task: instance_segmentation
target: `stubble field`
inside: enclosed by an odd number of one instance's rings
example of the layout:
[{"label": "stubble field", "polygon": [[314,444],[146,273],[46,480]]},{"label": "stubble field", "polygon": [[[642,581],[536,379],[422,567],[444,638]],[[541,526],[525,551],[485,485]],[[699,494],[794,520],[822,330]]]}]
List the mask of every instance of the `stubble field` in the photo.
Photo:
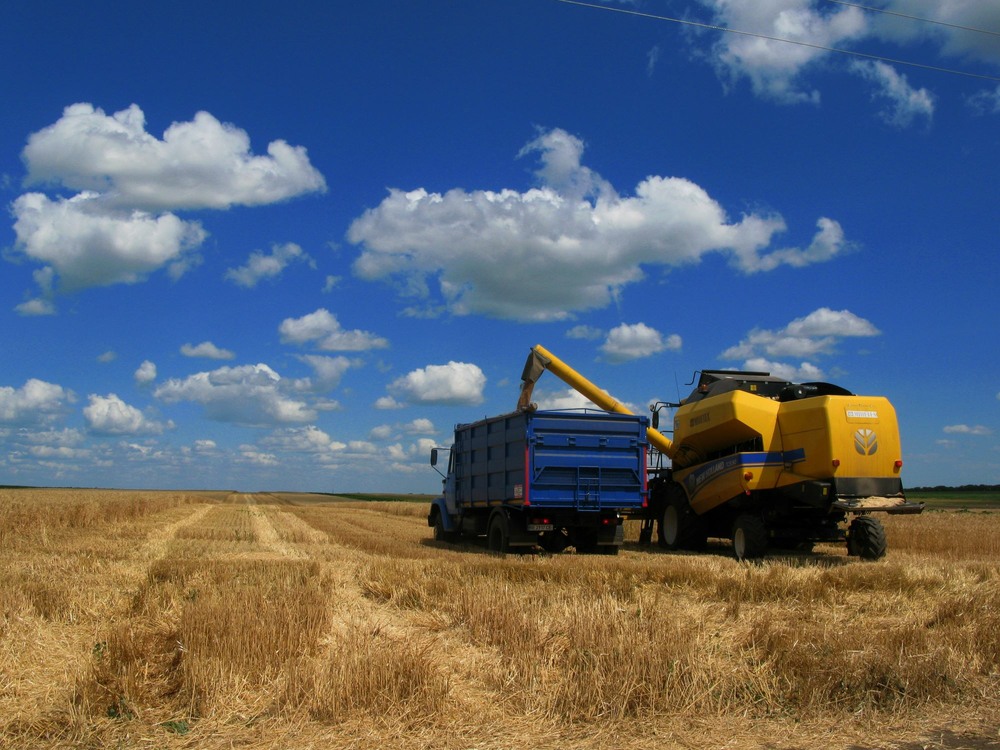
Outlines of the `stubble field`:
[{"label": "stubble field", "polygon": [[736,563],[723,545],[699,556],[628,545],[617,558],[546,554],[494,558],[475,545],[449,546],[432,542],[424,504],[353,502],[299,495],[0,489],[0,747],[21,748],[649,748],[1000,748],[1000,514],[942,512],[886,519],[891,552],[881,563],[862,563],[832,545],[807,556],[774,556],[758,564]]}]

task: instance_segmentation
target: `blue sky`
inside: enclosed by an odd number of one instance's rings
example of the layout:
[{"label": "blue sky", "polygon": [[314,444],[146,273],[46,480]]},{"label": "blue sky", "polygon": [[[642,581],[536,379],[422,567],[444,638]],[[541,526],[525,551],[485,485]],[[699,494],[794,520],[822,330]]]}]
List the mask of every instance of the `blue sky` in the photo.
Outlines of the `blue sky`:
[{"label": "blue sky", "polygon": [[[796,380],[824,380],[893,401],[902,427],[906,485],[1000,483],[1000,371],[997,312],[1000,120],[1000,1],[867,0],[882,13],[831,0],[595,0],[596,8],[550,0],[463,0],[257,3],[60,3],[13,0],[1,8],[0,194],[7,209],[0,236],[0,484],[263,490],[433,492],[440,481],[426,463],[430,445],[447,444],[454,424],[512,410],[529,346],[540,342],[637,410],[657,399],[676,400],[699,368],[763,369]],[[549,375],[535,391],[542,407],[583,405]],[[749,33],[728,33],[652,17],[670,17]]]}]

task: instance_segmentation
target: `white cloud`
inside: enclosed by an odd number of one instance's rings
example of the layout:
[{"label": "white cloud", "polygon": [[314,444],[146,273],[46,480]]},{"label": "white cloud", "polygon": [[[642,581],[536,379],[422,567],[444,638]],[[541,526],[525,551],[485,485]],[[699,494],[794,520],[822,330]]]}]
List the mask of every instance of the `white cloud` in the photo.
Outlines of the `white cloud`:
[{"label": "white cloud", "polygon": [[452,361],[445,365],[429,365],[424,368],[415,370],[392,382],[388,388],[393,397],[409,403],[457,405],[474,405],[483,402],[483,390],[486,383],[486,376],[479,367],[474,364]]},{"label": "white cloud", "polygon": [[906,76],[899,73],[891,66],[879,61],[856,61],[851,69],[876,86],[873,98],[888,100],[888,107],[881,112],[882,119],[887,123],[896,127],[903,128],[910,126],[915,119],[926,118],[928,124],[933,117],[935,107],[934,98],[926,88],[915,89],[909,84]]},{"label": "white cloud", "polygon": [[572,339],[595,340],[604,336],[604,332],[600,329],[595,327],[584,325],[578,325],[573,327],[566,332],[566,337]]},{"label": "white cloud", "polygon": [[142,385],[148,384],[155,380],[157,376],[157,369],[155,363],[145,359],[134,373],[134,378],[137,384]]},{"label": "white cloud", "polygon": [[285,452],[295,452],[322,455],[329,455],[342,452],[347,448],[347,444],[335,440],[328,434],[314,425],[302,427],[286,428],[278,430],[260,441],[263,446]]},{"label": "white cloud", "polygon": [[117,357],[117,353],[112,350],[109,350],[104,352],[98,356],[97,361],[103,363],[109,363],[114,361]]},{"label": "white cloud", "polygon": [[849,337],[872,337],[881,333],[874,325],[847,310],[836,311],[823,307],[802,318],[795,319],[784,328],[777,330],[754,329],[737,345],[729,348],[720,356],[725,359],[737,359],[754,357],[761,353],[770,357],[810,357],[831,353],[839,339]]},{"label": "white cloud", "polygon": [[[40,192],[28,192],[14,201],[16,251],[44,265],[36,279],[43,294],[16,307],[21,315],[53,314],[51,296],[57,275],[61,292],[120,283],[134,284],[165,267],[174,279],[201,260],[195,252],[208,235],[199,222],[180,220],[172,211],[183,209],[221,209],[236,205],[259,205],[284,200],[303,193],[326,190],[322,175],[310,165],[304,149],[277,140],[268,145],[268,157],[251,154],[248,134],[234,126],[223,124],[206,112],[199,112],[191,122],[173,123],[160,140],[145,131],[145,116],[136,104],[111,116],[87,103],[68,106],[59,121],[30,135],[22,156],[28,171],[26,183],[80,191],[75,196],[52,199]],[[238,279],[248,278],[256,269],[248,268]]]},{"label": "white cloud", "polygon": [[681,346],[681,338],[675,334],[665,338],[660,332],[640,322],[636,324],[622,324],[611,330],[605,341],[600,348],[606,360],[610,362],[620,363],[650,356],[666,350],[678,350]]},{"label": "white cloud", "polygon": [[993,434],[993,430],[987,426],[979,425],[956,424],[956,425],[945,426],[943,429],[944,432],[950,434],[963,434],[979,436],[987,436]]},{"label": "white cloud", "polygon": [[[802,73],[822,61],[829,53],[816,47],[839,47],[863,36],[869,31],[865,16],[861,9],[842,5],[825,12],[814,8],[812,0],[756,0],[752,3],[729,0],[701,0],[713,13],[713,23],[742,31],[775,38],[770,39],[740,34],[722,33],[713,47],[714,62],[721,77],[731,83],[746,76],[757,95],[784,103],[819,102],[821,95],[802,80]],[[816,46],[805,46],[775,40],[785,39]]]},{"label": "white cloud", "polygon": [[315,375],[315,382],[312,386],[316,389],[330,389],[336,387],[346,371],[352,367],[359,367],[364,363],[360,360],[347,358],[343,356],[331,357],[319,355],[301,355],[297,358],[311,366]]},{"label": "white cloud", "polygon": [[759,357],[749,359],[744,362],[743,369],[751,371],[767,372],[774,376],[788,381],[801,382],[821,381],[825,376],[822,370],[808,362],[802,362],[797,366],[779,362],[771,361]]},{"label": "white cloud", "polygon": [[398,401],[394,398],[390,396],[384,396],[377,399],[374,404],[374,408],[381,410],[393,410],[405,408],[405,404]]},{"label": "white cloud", "polygon": [[16,199],[13,205],[17,249],[33,260],[44,263],[58,275],[61,289],[67,291],[119,283],[132,284],[142,281],[150,274],[166,266],[176,278],[194,261],[185,254],[201,245],[207,235],[199,223],[183,221],[171,213],[155,216],[139,210],[120,212],[110,210],[100,195],[87,192],[68,199],[51,200],[42,193],[27,193]]},{"label": "white cloud", "polygon": [[32,316],[55,315],[56,311],[55,305],[51,300],[42,298],[32,298],[16,306],[15,311],[18,315],[25,316]]},{"label": "white cloud", "polygon": [[326,190],[323,176],[310,164],[304,148],[291,146],[281,139],[273,141],[267,146],[268,157],[252,154],[248,133],[232,125],[222,123],[206,111],[197,113],[191,122],[175,122],[164,132],[162,140],[146,132],[144,112],[135,104],[110,116],[87,102],[66,107],[59,121],[31,135],[23,152],[30,184],[59,184],[74,190],[106,192],[109,203],[132,209],[163,211],[182,209],[228,208],[233,205],[262,205],[284,200],[303,193]]},{"label": "white cloud", "polygon": [[171,379],[158,387],[153,395],[167,403],[188,401],[202,405],[208,417],[217,421],[256,426],[263,426],[286,423],[303,423],[316,419],[317,407],[289,393],[295,386],[294,381],[284,381],[278,373],[265,364],[223,367],[210,372],[200,372],[183,379]]},{"label": "white cloud", "polygon": [[1000,113],[1000,85],[993,89],[984,89],[968,97],[967,102],[972,109],[981,114],[995,114]]},{"label": "white cloud", "polygon": [[[812,0],[756,0],[750,3],[733,0],[700,0],[712,12],[711,23],[747,33],[720,33],[712,49],[711,59],[726,86],[746,77],[756,95],[783,103],[820,102],[820,92],[811,85],[807,75],[848,59],[828,48],[868,51],[859,44],[867,40],[881,40],[909,50],[898,57],[926,60],[926,50],[937,50],[942,59],[939,65],[948,66],[948,58],[971,59],[1000,64],[1000,49],[989,35],[965,32],[957,26],[989,29],[1000,28],[1000,7],[994,3],[957,0],[888,0],[881,5],[887,11],[919,16],[939,23],[902,22],[890,14],[868,13],[849,4],[833,5]],[[926,90],[913,90],[896,71],[882,63],[865,62],[859,69],[876,81],[894,106],[885,115],[896,124],[904,125],[909,118],[932,115],[934,101]]]},{"label": "white cloud", "polygon": [[[353,221],[348,233],[349,241],[363,246],[353,270],[364,279],[396,279],[405,294],[422,298],[424,310],[435,310],[442,301],[453,314],[481,314],[518,320],[556,320],[570,318],[574,312],[607,306],[623,287],[644,278],[643,266],[674,267],[698,262],[705,253],[718,252],[729,256],[733,265],[745,271],[768,270],[781,264],[800,265],[829,260],[847,246],[836,221],[820,219],[821,231],[806,250],[787,248],[765,255],[775,234],[785,229],[784,221],[777,215],[745,214],[734,223],[704,189],[685,178],[650,176],[638,184],[632,197],[620,197],[606,181],[580,162],[583,142],[558,128],[537,137],[521,153],[538,153],[540,187],[523,192],[454,189],[442,194],[419,189],[408,192],[393,189],[380,205]],[[441,300],[432,299],[431,280],[436,280]]]},{"label": "white cloud", "polygon": [[337,318],[323,307],[300,318],[287,318],[278,326],[282,342],[301,345],[313,342],[316,348],[325,351],[363,351],[388,347],[388,340],[370,332],[361,330],[346,330],[342,328]]},{"label": "white cloud", "polygon": [[259,250],[252,252],[246,264],[240,267],[227,269],[224,278],[244,288],[254,288],[262,279],[272,279],[278,277],[292,262],[304,262],[315,268],[315,264],[311,257],[302,250],[300,246],[294,243],[272,244],[271,254],[267,255]]},{"label": "white cloud", "polygon": [[37,424],[46,421],[63,409],[64,403],[73,401],[73,394],[61,386],[37,379],[31,378],[20,388],[0,386],[0,423],[15,425]]},{"label": "white cloud", "polygon": [[[984,29],[1000,29],[1000,6],[992,2],[970,2],[966,0],[896,0],[888,0],[887,9],[912,15],[917,15],[941,23],[901,23],[887,15],[879,14],[871,16],[872,33],[877,37],[900,44],[928,42],[939,47],[943,56],[979,60],[996,64],[1000,62],[1000,48],[996,44],[996,38],[988,34],[972,33],[955,27],[962,26]],[[951,28],[940,24],[953,24]]]},{"label": "white cloud", "polygon": [[[114,393],[103,396],[93,394],[89,395],[89,405],[82,410],[90,432],[103,435],[123,435],[160,434],[165,429],[162,423],[146,418],[140,410],[126,403]],[[167,427],[173,427],[168,422]]]},{"label": "white cloud", "polygon": [[230,360],[235,358],[235,353],[229,350],[220,348],[208,340],[195,345],[186,343],[181,346],[180,351],[184,356],[194,358],[204,358],[216,360]]},{"label": "white cloud", "polygon": [[533,392],[534,401],[540,410],[568,410],[586,408],[595,408],[595,404],[573,388],[567,388],[563,390],[554,392],[537,390]]},{"label": "white cloud", "polygon": [[275,467],[281,464],[274,454],[257,451],[252,445],[240,445],[240,457],[243,462],[266,467]]}]

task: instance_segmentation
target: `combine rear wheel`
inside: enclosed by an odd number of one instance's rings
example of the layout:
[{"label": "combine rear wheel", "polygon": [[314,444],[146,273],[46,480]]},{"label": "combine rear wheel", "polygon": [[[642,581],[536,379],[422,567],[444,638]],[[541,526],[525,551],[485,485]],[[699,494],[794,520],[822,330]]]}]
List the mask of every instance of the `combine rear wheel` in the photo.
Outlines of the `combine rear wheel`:
[{"label": "combine rear wheel", "polygon": [[867,560],[878,560],[886,554],[887,543],[883,526],[877,519],[870,516],[863,515],[855,517],[848,529],[847,541],[848,555],[857,556]]},{"label": "combine rear wheel", "polygon": [[758,516],[750,514],[739,515],[734,523],[732,536],[734,553],[737,560],[746,560],[761,557],[768,546],[768,532],[763,520]]}]

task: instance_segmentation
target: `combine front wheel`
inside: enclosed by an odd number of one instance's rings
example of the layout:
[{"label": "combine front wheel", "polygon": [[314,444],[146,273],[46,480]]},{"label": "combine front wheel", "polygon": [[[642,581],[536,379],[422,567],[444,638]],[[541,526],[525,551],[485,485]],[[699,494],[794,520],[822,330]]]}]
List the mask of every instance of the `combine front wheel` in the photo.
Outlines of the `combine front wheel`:
[{"label": "combine front wheel", "polygon": [[734,554],[737,560],[743,560],[761,557],[766,549],[768,542],[768,532],[763,520],[758,516],[750,514],[741,514],[735,521],[732,534]]},{"label": "combine front wheel", "polygon": [[878,560],[886,554],[887,543],[883,526],[877,519],[866,515],[855,517],[848,529],[847,541],[848,555],[857,556],[867,560]]}]

